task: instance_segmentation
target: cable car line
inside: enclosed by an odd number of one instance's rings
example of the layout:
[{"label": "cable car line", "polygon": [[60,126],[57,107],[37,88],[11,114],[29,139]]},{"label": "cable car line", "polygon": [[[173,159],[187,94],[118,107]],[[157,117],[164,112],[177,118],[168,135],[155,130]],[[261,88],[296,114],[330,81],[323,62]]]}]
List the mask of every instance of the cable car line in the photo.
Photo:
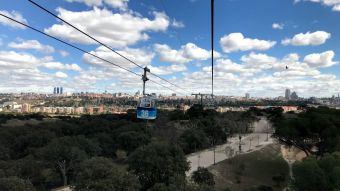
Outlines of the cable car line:
[{"label": "cable car line", "polygon": [[116,51],[107,45],[96,39],[90,35],[81,30],[65,20],[61,18],[47,9],[43,7],[35,2],[31,0],[27,0],[31,3],[48,13],[57,18],[63,22],[70,26],[76,30],[80,32],[91,39],[105,47],[110,50],[127,60],[135,65],[140,68],[144,68],[143,67],[137,64],[128,58]]},{"label": "cable car line", "polygon": [[[83,31],[67,21],[61,18],[57,15],[45,8],[40,5],[32,0],[27,0],[31,3],[44,11],[48,13],[54,17],[60,20],[68,25],[86,36],[103,46],[120,56],[129,62],[142,69],[144,69],[144,67],[140,65],[116,51],[114,49],[100,41]],[[148,72],[152,75],[180,89],[189,93],[190,92],[186,90],[173,83],[158,75],[150,72]]]},{"label": "cable car line", "polygon": [[30,26],[24,23],[14,19],[5,15],[0,13],[0,15],[10,20],[33,30],[48,37],[53,38],[53,39],[58,41],[69,46],[82,52],[90,55],[96,58],[113,65],[119,68],[134,74],[140,77],[141,77],[141,75],[137,73],[123,67],[119,65],[105,59],[98,56],[83,49],[69,43],[60,39],[50,35],[40,30]]},{"label": "cable car line", "polygon": [[182,88],[179,86],[167,80],[166,79],[159,76],[151,72],[149,72],[150,74],[151,75],[156,77],[174,86],[188,93],[192,93],[191,92],[183,88]]},{"label": "cable car line", "polygon": [[[16,23],[26,27],[45,36],[46,36],[62,43],[80,51],[87,54],[92,56],[107,63],[108,63],[121,69],[131,73],[139,77],[141,77],[143,76],[133,71],[123,67],[108,60],[100,57],[83,49],[69,43],[53,36],[46,33],[29,25],[17,20],[0,13],[0,16],[4,17]],[[185,95],[173,89],[159,83],[153,80],[149,80],[154,83],[170,90],[177,93]]]},{"label": "cable car line", "polygon": [[149,79],[149,81],[150,81],[158,85],[168,89],[174,92],[176,92],[182,95],[186,95],[184,94],[179,92],[174,90],[174,89],[168,87],[162,84],[157,82],[154,80]]},{"label": "cable car line", "polygon": [[211,50],[212,48],[211,53],[211,68],[212,66],[211,75],[211,84],[212,92],[211,94],[213,99],[214,93],[214,0],[211,0]]}]

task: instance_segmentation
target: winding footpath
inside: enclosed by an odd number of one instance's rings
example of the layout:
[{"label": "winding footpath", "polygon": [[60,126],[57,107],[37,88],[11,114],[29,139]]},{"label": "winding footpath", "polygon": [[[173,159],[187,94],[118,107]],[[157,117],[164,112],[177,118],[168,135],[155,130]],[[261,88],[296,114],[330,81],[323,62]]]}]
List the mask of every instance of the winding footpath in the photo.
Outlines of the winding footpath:
[{"label": "winding footpath", "polygon": [[[238,136],[228,138],[228,143],[221,145],[215,146],[215,163],[217,163],[227,159],[233,157],[238,154],[243,154],[253,152],[273,143],[273,139],[270,138],[272,134],[272,130],[270,122],[265,118],[261,118],[260,120],[253,123],[254,132],[246,135],[243,135],[241,141],[241,151],[239,147],[240,143]],[[190,176],[192,172],[197,170],[199,166],[200,167],[208,167],[214,164],[214,151],[213,147],[208,149],[204,150],[187,155],[187,159],[190,163],[190,167],[191,167],[189,171],[187,171],[187,176]]]}]

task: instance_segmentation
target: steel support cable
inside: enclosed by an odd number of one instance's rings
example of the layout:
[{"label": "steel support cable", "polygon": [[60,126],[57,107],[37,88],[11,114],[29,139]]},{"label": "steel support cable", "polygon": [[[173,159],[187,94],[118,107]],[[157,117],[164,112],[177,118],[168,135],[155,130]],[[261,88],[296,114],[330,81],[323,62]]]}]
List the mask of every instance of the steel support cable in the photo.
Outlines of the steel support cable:
[{"label": "steel support cable", "polygon": [[140,77],[141,77],[141,75],[134,72],[119,65],[105,59],[98,56],[83,49],[69,43],[53,36],[46,33],[40,30],[30,26],[24,23],[14,19],[5,15],[0,13],[0,15],[10,20],[28,28],[53,39],[58,41],[69,46],[82,52],[90,55],[98,59],[113,65],[119,68],[134,74]]},{"label": "steel support cable", "polygon": [[[142,69],[144,69],[144,67],[140,65],[116,51],[109,46],[103,43],[85,32],[75,26],[67,21],[61,18],[57,15],[47,9],[43,7],[37,3],[31,0],[27,0],[31,3],[44,11],[48,13],[54,17],[60,20],[68,25],[86,36],[103,46],[120,56],[129,62]],[[151,72],[148,72],[152,75],[180,89],[189,93],[190,92],[183,88],[173,83],[158,75]]]},{"label": "steel support cable", "polygon": [[[123,67],[108,60],[100,57],[83,49],[71,44],[53,36],[46,33],[29,25],[12,18],[0,13],[0,16],[4,17],[16,23],[26,27],[45,36],[46,36],[55,40],[71,47],[80,51],[84,53],[92,56],[107,63],[108,63],[121,69],[131,73],[139,77],[141,77],[143,76],[133,71]],[[149,80],[156,84],[168,89],[172,91],[183,95],[183,94],[177,91],[159,83],[153,80]]]},{"label": "steel support cable", "polygon": [[214,92],[214,0],[211,0],[211,49],[212,47],[211,54],[211,68],[212,66],[211,75],[211,80],[212,96],[213,98]]}]

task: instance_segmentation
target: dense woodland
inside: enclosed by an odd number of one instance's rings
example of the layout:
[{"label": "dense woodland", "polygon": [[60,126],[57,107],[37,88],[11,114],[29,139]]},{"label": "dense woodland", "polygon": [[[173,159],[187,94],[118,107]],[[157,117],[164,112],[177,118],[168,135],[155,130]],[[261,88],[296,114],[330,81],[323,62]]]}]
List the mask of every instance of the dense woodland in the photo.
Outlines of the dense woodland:
[{"label": "dense woodland", "polygon": [[[185,113],[179,110],[171,111],[160,111],[157,120],[148,122],[136,119],[134,111],[130,111],[123,115],[105,115],[89,116],[85,115],[78,118],[65,117],[53,118],[38,114],[30,115],[0,115],[0,191],[39,191],[47,190],[65,185],[69,185],[77,191],[136,190],[166,191],[175,190],[214,190],[214,179],[211,173],[206,169],[200,169],[193,174],[191,180],[187,179],[185,173],[190,167],[185,157],[186,154],[204,149],[216,144],[225,143],[228,137],[236,133],[246,133],[251,131],[249,124],[255,120],[257,116],[265,115],[271,119],[276,130],[274,135],[281,143],[299,148],[309,156],[304,160],[293,165],[294,180],[289,185],[294,190],[336,190],[340,188],[340,111],[322,107],[318,109],[310,108],[299,114],[289,113],[283,114],[281,109],[276,108],[264,110],[253,108],[246,112],[236,112],[218,113],[212,110],[204,110],[200,105],[194,105]],[[17,120],[31,121],[35,122],[13,126],[9,125]],[[257,188],[260,190],[269,188]]]},{"label": "dense woodland", "polygon": [[[119,190],[213,190],[213,184],[209,182],[202,182],[199,178],[192,181],[187,181],[185,173],[190,167],[185,158],[185,154],[226,142],[228,136],[239,131],[244,132],[250,131],[249,125],[256,117],[250,112],[234,112],[219,114],[212,110],[204,110],[200,105],[195,105],[185,113],[179,110],[169,112],[161,111],[157,120],[147,122],[137,119],[133,110],[124,115],[112,115],[82,116],[78,118],[65,117],[53,118],[37,114],[33,115],[0,115],[0,190],[4,191],[39,190],[47,190],[65,185],[70,185],[76,190],[106,191]],[[8,124],[13,123],[13,119],[28,120],[34,119],[35,123],[28,123],[24,125],[8,126]],[[203,176],[210,176],[208,171],[204,171]]]},{"label": "dense woodland", "polygon": [[274,135],[280,142],[289,146],[293,146],[298,148],[305,152],[307,156],[302,162],[298,162],[294,164],[293,169],[294,179],[291,186],[293,189],[301,191],[306,190],[312,191],[327,190],[340,190],[340,110],[332,109],[325,107],[321,107],[317,108],[310,108],[299,114],[283,114],[279,109],[267,110],[275,126],[276,131]]}]

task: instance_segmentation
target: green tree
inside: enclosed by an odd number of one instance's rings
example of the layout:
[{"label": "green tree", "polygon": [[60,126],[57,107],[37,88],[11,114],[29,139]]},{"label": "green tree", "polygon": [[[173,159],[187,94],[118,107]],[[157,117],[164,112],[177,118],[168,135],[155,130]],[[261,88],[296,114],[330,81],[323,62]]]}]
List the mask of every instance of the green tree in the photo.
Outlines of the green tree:
[{"label": "green tree", "polygon": [[274,121],[275,128],[275,132],[274,136],[280,140],[283,143],[289,146],[294,146],[304,151],[308,155],[317,155],[321,156],[326,153],[331,153],[335,151],[340,150],[340,119],[338,116],[340,115],[340,111],[334,109],[322,108],[317,109],[311,108],[307,110],[307,111],[290,118],[281,118],[279,120]]},{"label": "green tree", "polygon": [[269,186],[263,185],[258,186],[253,188],[247,189],[244,191],[273,191],[273,189]]},{"label": "green tree", "polygon": [[127,131],[129,132],[124,132],[119,135],[117,139],[118,144],[120,148],[128,152],[129,153],[133,151],[140,146],[145,145],[147,145],[150,141],[150,140],[149,136],[141,132],[131,131]]},{"label": "green tree", "polygon": [[92,140],[95,140],[95,142],[98,142],[100,147],[101,147],[102,151],[101,155],[109,158],[111,158],[115,157],[115,153],[117,148],[116,144],[115,140],[116,141],[112,135],[106,132],[101,132],[103,133],[98,133],[94,135],[93,136]]},{"label": "green tree", "polygon": [[272,179],[276,184],[277,187],[280,187],[281,183],[283,183],[285,180],[285,175],[283,174],[279,174],[274,176],[273,175]]},{"label": "green tree", "polygon": [[192,180],[196,183],[200,185],[206,184],[207,185],[211,185],[209,186],[215,185],[214,177],[212,173],[208,171],[208,169],[202,167],[198,167],[198,169],[197,170],[193,172],[192,176]]},{"label": "green tree", "polygon": [[297,190],[302,191],[308,190],[309,191],[330,190],[328,189],[327,180],[325,174],[322,169],[318,166],[317,162],[313,159],[308,159],[304,161],[293,166],[294,180],[294,186],[295,186]]},{"label": "green tree", "polygon": [[3,191],[35,191],[35,189],[30,181],[21,179],[17,177],[9,177],[7,178],[0,178],[0,190]]},{"label": "green tree", "polygon": [[81,163],[80,167],[76,175],[75,182],[71,185],[73,185],[76,191],[132,191],[139,190],[140,186],[137,178],[129,173],[121,167],[114,164],[112,160],[107,158],[100,157],[97,157],[86,160]]},{"label": "green tree", "polygon": [[204,115],[204,111],[203,106],[199,104],[196,104],[194,105],[187,110],[187,115],[191,118],[196,118],[200,117]]},{"label": "green tree", "polygon": [[58,138],[53,140],[49,144],[42,148],[38,152],[38,157],[39,157],[55,166],[58,172],[61,174],[63,185],[67,185],[68,181],[68,174],[72,172],[79,163],[92,156],[97,156],[100,152],[100,148],[98,144],[82,136],[72,137],[66,137]]},{"label": "green tree", "polygon": [[0,160],[9,160],[10,158],[10,149],[9,149],[3,145],[0,144]]},{"label": "green tree", "polygon": [[179,143],[183,150],[186,154],[197,151],[197,149],[201,149],[205,148],[209,146],[209,141],[206,135],[202,130],[198,129],[188,129],[183,132],[179,139]]},{"label": "green tree", "polygon": [[189,169],[189,165],[183,152],[178,146],[165,144],[166,143],[151,143],[144,147],[140,147],[130,155],[128,160],[129,166],[129,170],[138,176],[139,180],[142,185],[142,188],[145,190],[152,187],[156,183],[163,183],[169,185],[172,177],[181,177],[185,178],[185,172]]},{"label": "green tree", "polygon": [[219,124],[218,124],[216,119],[214,118],[203,118],[205,119],[201,119],[198,124],[198,129],[199,129],[203,130],[206,135],[209,139],[210,143],[213,145],[224,143],[227,139],[226,132],[224,131],[225,129]]}]

